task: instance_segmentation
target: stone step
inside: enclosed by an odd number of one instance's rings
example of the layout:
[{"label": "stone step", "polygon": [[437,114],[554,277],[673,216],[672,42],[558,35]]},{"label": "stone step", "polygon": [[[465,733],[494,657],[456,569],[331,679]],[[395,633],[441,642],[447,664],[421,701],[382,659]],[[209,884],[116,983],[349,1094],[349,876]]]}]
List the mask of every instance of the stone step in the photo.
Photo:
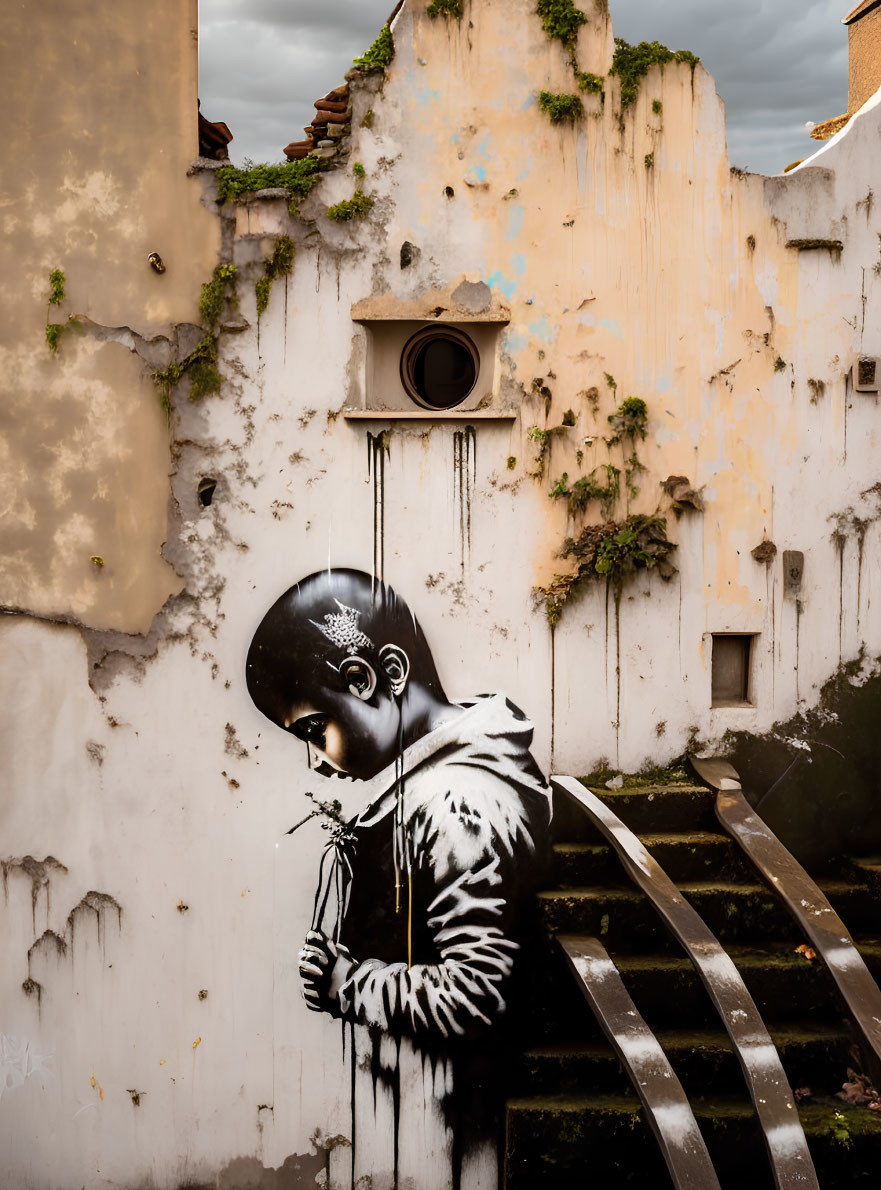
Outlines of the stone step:
[{"label": "stone step", "polygon": [[[632,1084],[609,1042],[600,1039],[590,1042],[536,1045],[522,1053],[512,1084],[533,1095],[586,1094],[634,1094]],[[835,1095],[846,1079],[850,1038],[844,1027],[807,1022],[769,1029],[792,1087],[810,1087],[814,1095]],[[725,1092],[743,1094],[743,1076],[728,1035],[720,1028],[657,1029],[656,1036],[689,1095]]]},{"label": "stone step", "polygon": [[[793,1011],[802,1019],[837,1027],[848,1013],[831,977],[820,960],[809,962],[790,944],[769,944],[761,948],[731,945],[727,948],[765,1022],[784,1022]],[[718,1027],[718,1016],[693,967],[683,952],[631,954],[609,951],[639,1012],[654,1029]],[[600,1030],[574,978],[560,956],[551,949],[538,965],[525,1022],[527,1034],[550,1043],[588,1042],[600,1039]],[[881,986],[881,939],[857,937],[856,941],[871,973]]]},{"label": "stone step", "polygon": [[[554,1190],[586,1184],[599,1187],[670,1185],[669,1177],[636,1097],[594,1094],[511,1098],[506,1113],[505,1190]],[[799,1112],[823,1190],[878,1188],[881,1165],[881,1114],[832,1099],[800,1106]],[[748,1100],[715,1096],[692,1100],[692,1107],[713,1159],[723,1190],[770,1190],[773,1185],[761,1134]]]},{"label": "stone step", "polygon": [[[691,831],[687,832],[656,832],[640,834],[639,838],[649,852],[674,882],[705,879],[756,878],[740,848],[727,835],[716,832]],[[607,843],[559,842],[553,846],[552,879],[561,887],[585,886],[620,882],[626,878],[616,853]]]},{"label": "stone step", "polygon": [[[609,790],[600,786],[586,785],[634,832],[678,832],[694,830],[717,831],[719,826],[714,813],[715,793],[704,786],[693,784],[661,785],[626,785],[619,790]],[[602,838],[592,825],[586,812],[570,798],[555,791],[553,803],[552,837],[558,842],[603,842]]]},{"label": "stone step", "polygon": [[864,881],[872,891],[874,896],[881,902],[881,856],[853,858],[850,862],[850,868],[854,879]]},{"label": "stone step", "polygon": [[[671,951],[678,945],[663,925],[659,916],[646,896],[635,887],[611,887],[560,888],[539,893],[539,901],[546,927],[551,933],[566,932],[586,933],[598,936],[607,945],[623,951],[650,950]],[[713,933],[723,942],[754,944],[765,939],[804,942],[793,920],[771,890],[764,885],[713,881],[682,882],[679,889]],[[851,932],[865,932],[877,927],[879,918],[877,903],[866,886],[840,880],[822,880],[817,883]]]}]

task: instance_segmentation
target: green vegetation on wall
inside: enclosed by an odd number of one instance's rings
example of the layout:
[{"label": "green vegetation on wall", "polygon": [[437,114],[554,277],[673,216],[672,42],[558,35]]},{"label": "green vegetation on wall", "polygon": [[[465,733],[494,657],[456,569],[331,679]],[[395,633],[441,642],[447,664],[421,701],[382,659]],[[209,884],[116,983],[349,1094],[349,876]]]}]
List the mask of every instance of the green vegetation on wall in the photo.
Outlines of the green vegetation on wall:
[{"label": "green vegetation on wall", "polygon": [[366,216],[372,208],[375,201],[373,197],[365,194],[359,187],[350,200],[345,200],[328,208],[327,213],[330,218],[339,222],[347,222]]},{"label": "green vegetation on wall", "polygon": [[542,91],[538,98],[539,108],[548,115],[552,123],[557,124],[578,119],[582,117],[584,113],[582,102],[577,95],[563,94],[556,94],[546,91]]},{"label": "green vegetation on wall", "polygon": [[552,628],[558,623],[565,604],[587,584],[601,580],[606,581],[614,591],[617,599],[626,581],[641,570],[657,569],[662,578],[669,580],[677,571],[668,556],[678,547],[667,539],[665,517],[641,515],[628,516],[623,523],[610,522],[585,527],[577,539],[567,538],[560,557],[573,559],[578,566],[573,574],[556,576],[548,587],[538,591],[544,602],[548,621]]},{"label": "green vegetation on wall", "polygon": [[366,52],[353,60],[353,65],[366,73],[386,70],[394,57],[394,43],[390,27],[387,23]]},{"label": "green vegetation on wall", "polygon": [[610,74],[621,78],[621,103],[622,111],[633,104],[637,97],[641,80],[653,65],[664,65],[672,61],[690,63],[693,69],[699,63],[699,58],[689,51],[683,50],[672,51],[658,42],[642,42],[635,46],[631,45],[622,38],[616,38],[614,55]]},{"label": "green vegetation on wall", "polygon": [[297,201],[306,197],[317,182],[321,163],[317,158],[307,157],[301,160],[277,165],[259,164],[244,170],[234,166],[224,166],[217,171],[218,199],[221,204],[245,193],[274,188],[287,190],[291,196],[291,213],[294,213]]},{"label": "green vegetation on wall", "polygon": [[50,290],[48,301],[49,305],[60,305],[63,301],[65,297],[65,288],[66,278],[64,272],[59,269],[53,269],[49,276]]},{"label": "green vegetation on wall", "polygon": [[211,280],[202,285],[199,307],[201,319],[213,331],[220,317],[231,286],[233,295],[237,270],[235,266],[220,264],[215,267]]},{"label": "green vegetation on wall", "polygon": [[434,19],[441,15],[461,19],[463,15],[463,0],[432,0],[427,9],[427,14],[430,18]]},{"label": "green vegetation on wall", "polygon": [[604,81],[602,77],[588,72],[584,72],[576,69],[575,74],[579,89],[583,92],[591,94],[602,94],[604,87]]},{"label": "green vegetation on wall", "polygon": [[579,29],[587,20],[586,15],[576,7],[572,0],[538,0],[536,10],[542,21],[543,27],[549,38],[559,40],[566,48],[572,48],[577,39]]},{"label": "green vegetation on wall", "polygon": [[226,301],[236,302],[235,285],[237,270],[234,265],[220,264],[215,267],[211,280],[201,285],[200,314],[208,332],[185,358],[173,361],[166,368],[154,370],[153,381],[159,392],[160,404],[169,419],[172,411],[171,396],[174,389],[186,374],[190,380],[189,400],[195,402],[207,395],[220,391],[222,379],[217,366],[219,323]]},{"label": "green vegetation on wall", "polygon": [[[48,307],[60,306],[65,297],[65,288],[66,278],[63,271],[56,268],[49,273],[49,286]],[[57,352],[61,337],[68,328],[65,324],[50,321],[48,312],[45,333],[46,343],[53,354]]]},{"label": "green vegetation on wall", "polygon": [[286,234],[276,240],[272,255],[265,263],[263,276],[255,284],[256,306],[258,317],[265,311],[268,305],[273,283],[275,279],[281,276],[287,276],[291,271],[295,254],[294,242]]}]

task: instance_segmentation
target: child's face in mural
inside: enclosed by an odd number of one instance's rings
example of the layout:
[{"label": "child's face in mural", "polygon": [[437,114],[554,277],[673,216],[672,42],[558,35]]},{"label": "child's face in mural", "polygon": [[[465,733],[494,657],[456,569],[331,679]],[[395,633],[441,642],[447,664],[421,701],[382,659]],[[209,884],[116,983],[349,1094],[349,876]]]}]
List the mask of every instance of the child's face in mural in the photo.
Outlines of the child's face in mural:
[{"label": "child's face in mural", "polygon": [[341,773],[356,779],[367,780],[392,763],[400,748],[400,710],[394,698],[376,690],[368,701],[353,693],[328,687],[314,690],[309,700],[293,705],[284,725],[287,730],[307,743],[310,768],[328,776]]}]

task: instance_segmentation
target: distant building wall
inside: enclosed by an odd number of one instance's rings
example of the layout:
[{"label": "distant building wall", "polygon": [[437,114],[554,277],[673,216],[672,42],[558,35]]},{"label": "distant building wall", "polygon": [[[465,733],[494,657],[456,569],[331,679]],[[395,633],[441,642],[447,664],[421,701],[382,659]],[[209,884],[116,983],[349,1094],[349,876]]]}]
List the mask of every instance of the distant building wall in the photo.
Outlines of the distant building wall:
[{"label": "distant building wall", "polygon": [[858,110],[881,85],[881,6],[877,5],[849,25],[849,90],[848,111],[852,113]]}]

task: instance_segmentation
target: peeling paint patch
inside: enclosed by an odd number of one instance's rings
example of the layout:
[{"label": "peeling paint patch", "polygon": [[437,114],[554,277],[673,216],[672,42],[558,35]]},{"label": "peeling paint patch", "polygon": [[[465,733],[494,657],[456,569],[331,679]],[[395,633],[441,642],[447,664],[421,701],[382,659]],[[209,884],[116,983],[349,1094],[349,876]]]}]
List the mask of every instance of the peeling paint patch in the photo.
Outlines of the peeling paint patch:
[{"label": "peeling paint patch", "polygon": [[549,343],[554,342],[559,330],[559,326],[552,327],[545,314],[540,319],[529,324],[528,328],[531,334]]},{"label": "peeling paint patch", "polygon": [[520,204],[516,204],[510,208],[509,215],[508,228],[505,236],[506,240],[513,240],[517,238],[522,230],[524,218],[524,207]]},{"label": "peeling paint patch", "polygon": [[614,335],[618,339],[622,341],[624,337],[623,332],[619,324],[615,320],[602,318],[598,320],[598,325],[599,325]]},{"label": "peeling paint patch", "polygon": [[506,278],[500,270],[499,270],[486,279],[486,284],[491,288],[500,290],[508,299],[512,298],[518,286],[518,282],[512,279]]},{"label": "peeling paint patch", "polygon": [[27,1039],[0,1034],[0,1100],[4,1093],[22,1086],[29,1078],[44,1071],[48,1062],[52,1060],[53,1055],[36,1053]]}]

